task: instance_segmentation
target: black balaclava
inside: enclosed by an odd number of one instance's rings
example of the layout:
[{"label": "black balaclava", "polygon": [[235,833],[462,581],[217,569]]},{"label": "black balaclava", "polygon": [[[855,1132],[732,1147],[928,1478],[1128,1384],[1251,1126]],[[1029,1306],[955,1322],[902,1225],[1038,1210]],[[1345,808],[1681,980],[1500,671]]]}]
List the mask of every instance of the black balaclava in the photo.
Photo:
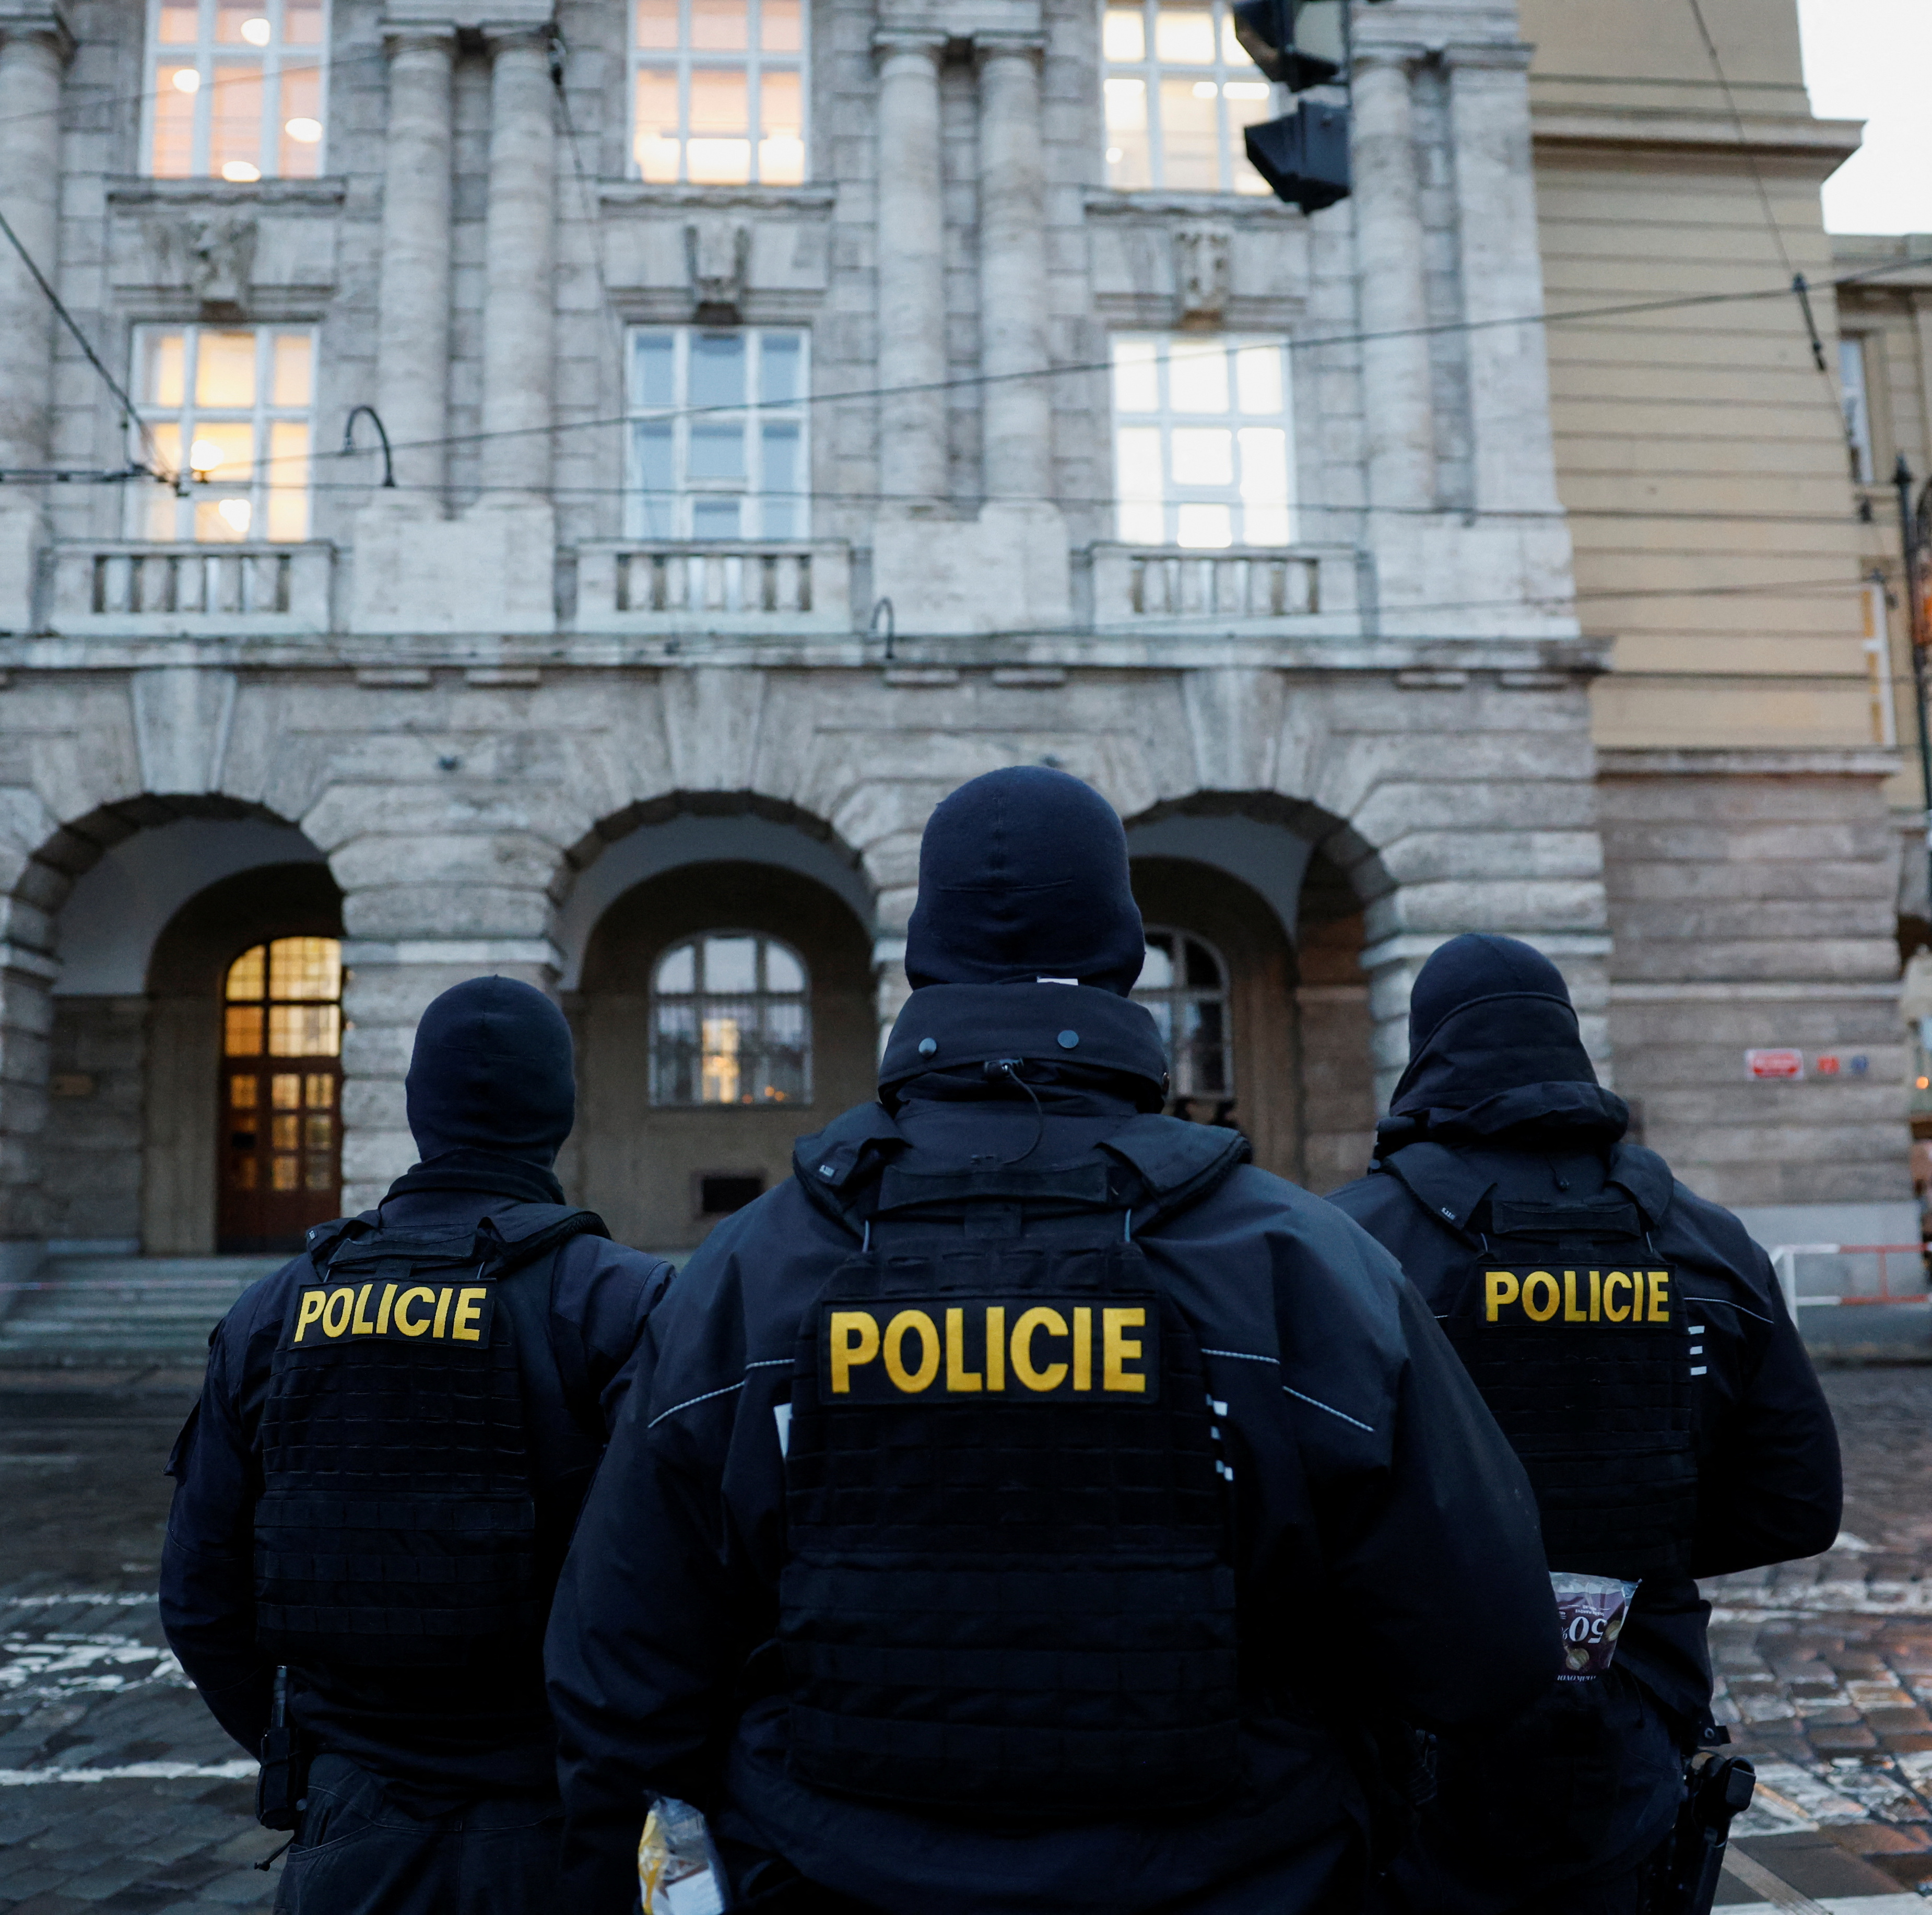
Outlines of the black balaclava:
[{"label": "black balaclava", "polygon": [[509,978],[474,978],[444,992],[428,1006],[418,1026],[406,1087],[407,1119],[424,1163],[455,1151],[479,1151],[524,1160],[548,1171],[574,1124],[574,1047],[568,1026],[559,1007],[533,986]]},{"label": "black balaclava", "polygon": [[1628,1106],[1598,1084],[1564,979],[1551,961],[1527,943],[1494,934],[1465,934],[1440,947],[1424,964],[1412,992],[1409,1019],[1410,1058],[1377,1134],[1384,1150],[1427,1134],[1448,1140],[1492,1136],[1522,1124],[1620,1136],[1628,1124]]},{"label": "black balaclava", "polygon": [[904,968],[915,991],[933,984],[1030,983],[1042,977],[1070,979],[1126,997],[1138,978],[1145,955],[1142,920],[1131,890],[1124,829],[1110,804],[1082,780],[1046,767],[1020,766],[988,773],[956,790],[934,810],[921,842],[917,902],[909,925]]}]

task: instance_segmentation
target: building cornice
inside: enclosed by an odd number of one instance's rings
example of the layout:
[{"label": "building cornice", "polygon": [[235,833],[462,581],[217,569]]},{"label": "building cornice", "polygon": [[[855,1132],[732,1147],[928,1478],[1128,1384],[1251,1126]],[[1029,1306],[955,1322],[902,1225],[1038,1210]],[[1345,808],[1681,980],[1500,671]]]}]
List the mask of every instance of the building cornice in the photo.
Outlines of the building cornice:
[{"label": "building cornice", "polygon": [[1726,114],[1698,110],[1601,107],[1553,107],[1538,102],[1532,106],[1532,125],[1534,146],[1540,155],[1607,149],[1625,154],[1633,149],[1714,160],[1775,161],[1782,171],[1824,179],[1859,149],[1863,122],[1786,116],[1745,118],[1742,143],[1737,126]]},{"label": "building cornice", "polygon": [[334,207],[345,200],[349,187],[346,178],[338,176],[314,179],[268,179],[239,185],[207,178],[164,179],[143,176],[111,177],[106,181],[105,197],[110,208],[124,209],[151,206],[214,206],[224,208],[299,206]]},{"label": "building cornice", "polygon": [[1885,779],[1901,771],[1904,761],[1898,752],[1869,747],[1600,747],[1597,755],[1599,773],[1606,776],[1834,777]]}]

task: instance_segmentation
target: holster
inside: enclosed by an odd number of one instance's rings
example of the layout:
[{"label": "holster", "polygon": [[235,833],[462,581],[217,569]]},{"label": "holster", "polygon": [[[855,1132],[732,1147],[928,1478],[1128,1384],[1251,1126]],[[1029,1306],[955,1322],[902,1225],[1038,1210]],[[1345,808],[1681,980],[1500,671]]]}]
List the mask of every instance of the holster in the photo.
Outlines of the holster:
[{"label": "holster", "polygon": [[1707,1747],[1689,1756],[1685,1764],[1686,1794],[1670,1844],[1660,1887],[1652,1902],[1652,1915],[1710,1915],[1722,1870],[1732,1820],[1748,1806],[1755,1785],[1754,1769],[1748,1759]]},{"label": "holster", "polygon": [[256,1798],[256,1818],[263,1827],[288,1832],[297,1829],[306,1796],[311,1750],[308,1738],[296,1727],[284,1724],[270,1727],[262,1739]]}]

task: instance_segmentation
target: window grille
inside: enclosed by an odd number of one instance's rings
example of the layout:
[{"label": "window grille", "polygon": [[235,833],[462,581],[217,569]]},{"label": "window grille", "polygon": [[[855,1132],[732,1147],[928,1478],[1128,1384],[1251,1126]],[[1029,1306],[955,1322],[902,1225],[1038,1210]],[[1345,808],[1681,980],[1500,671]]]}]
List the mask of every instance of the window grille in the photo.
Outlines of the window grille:
[{"label": "window grille", "polygon": [[1246,160],[1242,134],[1246,125],[1273,117],[1272,87],[1238,46],[1227,0],[1112,0],[1103,9],[1105,137],[1108,184],[1118,189],[1266,195],[1270,189]]},{"label": "window grille", "polygon": [[1292,421],[1288,350],[1280,338],[1182,336],[1115,336],[1112,350],[1118,533],[1124,542],[1206,548],[1287,545],[1293,538]]},{"label": "window grille", "polygon": [[659,956],[652,977],[651,1102],[658,1106],[807,1103],[811,1098],[812,1044],[808,974],[800,956],[778,940],[748,932],[716,932],[679,942]]},{"label": "window grille", "polygon": [[1226,966],[1216,950],[1198,936],[1174,928],[1147,926],[1144,964],[1132,995],[1153,1014],[1168,1056],[1172,1099],[1211,1098],[1225,1105],[1234,1096]]},{"label": "window grille", "polygon": [[634,0],[633,15],[632,159],[640,178],[656,183],[799,185],[805,178],[805,18],[802,0]]},{"label": "window grille", "polygon": [[269,177],[314,179],[322,169],[325,143],[328,15],[326,0],[152,0],[149,14],[146,133],[143,145],[148,173],[158,177],[207,177],[243,185]]}]

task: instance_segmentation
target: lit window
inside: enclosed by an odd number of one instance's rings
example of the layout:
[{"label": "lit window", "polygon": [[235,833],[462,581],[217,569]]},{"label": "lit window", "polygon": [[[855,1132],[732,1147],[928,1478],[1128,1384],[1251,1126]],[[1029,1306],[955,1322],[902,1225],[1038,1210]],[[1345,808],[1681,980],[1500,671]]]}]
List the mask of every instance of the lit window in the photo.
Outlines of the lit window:
[{"label": "lit window", "polygon": [[1293,534],[1292,435],[1288,352],[1280,339],[1185,336],[1116,336],[1112,347],[1118,536],[1126,543],[1206,548],[1283,545]]},{"label": "lit window", "polygon": [[1875,475],[1869,401],[1866,341],[1860,336],[1847,336],[1840,339],[1838,352],[1840,383],[1847,445],[1854,480],[1860,483],[1871,484]]},{"label": "lit window", "polygon": [[681,942],[662,954],[653,971],[651,1037],[651,1102],[657,1106],[751,1105],[808,1103],[811,1094],[811,1031],[808,975],[799,956],[779,941],[754,934],[720,932]]},{"label": "lit window", "polygon": [[268,177],[314,178],[322,170],[327,19],[326,0],[150,0],[146,170],[157,177],[208,177],[243,185]]},{"label": "lit window", "polygon": [[[136,329],[134,382],[140,413],[168,475],[182,474],[184,497],[172,487],[149,483],[128,488],[136,515],[136,535],[161,541],[296,542],[308,537],[314,343],[309,329],[188,326]],[[146,446],[137,443],[130,455],[146,462]]]},{"label": "lit window", "polygon": [[654,183],[798,185],[805,179],[805,27],[802,0],[634,0],[633,156],[640,176]]},{"label": "lit window", "polygon": [[633,534],[639,537],[712,541],[802,539],[808,536],[808,446],[806,410],[808,336],[804,332],[750,329],[728,332],[649,328],[632,332],[629,378],[634,421],[631,443]]},{"label": "lit window", "polygon": [[1145,931],[1145,957],[1132,996],[1153,1014],[1168,1057],[1172,1098],[1232,1100],[1234,1088],[1226,966],[1212,946],[1190,932],[1150,926]]},{"label": "lit window", "polygon": [[326,1216],[339,1185],[340,1133],[337,1112],[341,1028],[340,941],[326,937],[291,937],[253,947],[236,959],[226,972],[223,994],[224,1109],[222,1184],[225,1193],[310,1193]]},{"label": "lit window", "polygon": [[1119,0],[1103,8],[1105,135],[1108,183],[1116,189],[1267,194],[1269,188],[1246,159],[1242,130],[1274,116],[1271,86],[1238,44],[1228,0]]}]

